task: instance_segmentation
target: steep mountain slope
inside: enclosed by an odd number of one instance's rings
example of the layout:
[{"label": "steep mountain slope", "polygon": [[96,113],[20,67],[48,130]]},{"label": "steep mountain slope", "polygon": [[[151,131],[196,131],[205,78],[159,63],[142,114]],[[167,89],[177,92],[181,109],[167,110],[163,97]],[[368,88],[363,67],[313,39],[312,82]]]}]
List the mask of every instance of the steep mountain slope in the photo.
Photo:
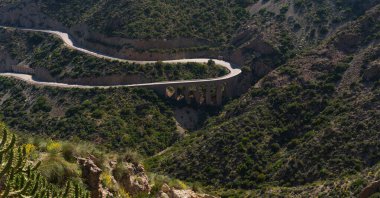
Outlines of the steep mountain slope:
[{"label": "steep mountain slope", "polygon": [[236,1],[216,0],[207,0],[185,1],[171,0],[157,1],[153,0],[133,1],[120,1],[122,0],[106,1],[92,0],[63,2],[52,0],[44,0],[40,2],[43,12],[70,27],[79,24],[88,24],[91,29],[108,35],[119,36],[134,39],[153,39],[165,38],[167,39],[180,37],[187,38],[196,38],[219,42],[226,42],[237,27],[243,23],[242,19],[247,14],[244,10]]},{"label": "steep mountain slope", "polygon": [[163,154],[147,160],[152,169],[191,181],[200,181],[207,184],[232,188],[254,189],[268,185],[291,186],[304,185],[318,180],[331,179],[353,174],[375,164],[380,160],[378,137],[380,113],[379,71],[380,7],[377,6],[355,21],[341,28],[325,42],[314,49],[304,52],[277,69],[260,81],[246,94],[225,107],[222,113],[209,121],[207,127],[187,138]]},{"label": "steep mountain slope", "polygon": [[211,54],[216,58],[218,49],[224,48],[236,30],[249,18],[249,14],[244,8],[250,0],[238,1],[216,0],[177,1],[169,0],[161,1],[153,0],[133,1],[129,0],[125,1],[117,0],[106,1],[100,0],[68,1],[44,0],[40,1],[26,0],[18,0],[14,1],[7,1],[0,3],[0,23],[15,26],[49,28],[68,32],[82,45],[110,54],[142,60],[171,59],[178,57],[203,57]]},{"label": "steep mountain slope", "polygon": [[265,76],[268,72],[281,65],[301,51],[305,49],[314,47],[322,41],[336,32],[338,28],[359,17],[367,10],[380,3],[380,0],[354,0],[346,1],[324,0],[311,0],[307,1],[303,0],[260,0],[255,3],[248,6],[247,9],[250,13],[251,17],[236,33],[230,42],[232,50],[229,52],[231,60],[245,66],[249,67],[252,72],[254,82]]},{"label": "steep mountain slope", "polygon": [[[260,196],[343,197],[355,196],[368,184],[379,179],[380,85],[380,33],[380,0],[333,0],[185,1],[156,1],[152,0],[136,1],[106,1],[90,0],[69,2],[46,0],[37,1],[17,0],[0,1],[0,22],[4,24],[57,29],[69,32],[80,45],[112,55],[147,60],[201,56],[214,57],[220,56],[244,67],[240,86],[250,87],[252,81],[256,84],[248,93],[226,105],[218,116],[209,119],[205,127],[173,145],[179,139],[172,113],[168,105],[151,91],[136,89],[88,90],[56,90],[31,86],[5,78],[0,78],[0,118],[13,128],[25,133],[31,132],[61,138],[68,138],[74,136],[101,144],[115,150],[133,149],[147,156],[157,155],[145,161],[151,171],[162,173],[202,185],[211,185],[210,189],[226,197]],[[60,48],[54,48],[49,44],[40,45],[36,52],[40,59],[25,58],[25,48],[17,45],[9,47],[19,61],[25,60],[30,61],[36,66],[45,66],[49,63],[54,63],[50,69],[57,77],[101,75],[105,72],[141,72],[156,77],[174,78],[188,74],[168,71],[168,75],[150,69],[122,67],[103,61],[93,67],[89,66],[94,60],[75,62],[77,56],[62,60],[60,54],[66,55],[66,51]],[[61,64],[76,67],[75,71],[60,69]],[[8,40],[3,40],[5,50],[9,48]],[[225,192],[219,188],[230,189]]]},{"label": "steep mountain slope", "polygon": [[155,1],[151,0],[137,1],[121,1],[117,0],[107,1],[92,0],[63,2],[51,0],[33,1],[25,0],[5,1],[0,9],[0,23],[18,26],[49,28],[67,31],[80,45],[106,53],[121,57],[143,60],[207,57],[216,57],[221,56],[225,59],[250,69],[256,81],[278,66],[284,63],[296,53],[306,47],[311,47],[335,32],[337,28],[360,16],[367,10],[380,2],[380,0],[354,0],[346,1],[324,0],[313,0],[309,1],[299,0],[245,0],[227,1],[223,0],[213,1]]}]

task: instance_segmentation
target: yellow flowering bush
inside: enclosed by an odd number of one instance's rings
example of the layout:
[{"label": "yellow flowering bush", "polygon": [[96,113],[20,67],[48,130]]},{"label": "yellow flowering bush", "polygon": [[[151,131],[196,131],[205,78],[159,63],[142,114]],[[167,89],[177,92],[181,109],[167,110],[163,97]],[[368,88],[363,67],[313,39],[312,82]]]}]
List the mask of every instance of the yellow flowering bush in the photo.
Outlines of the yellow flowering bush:
[{"label": "yellow flowering bush", "polygon": [[131,197],[128,192],[127,193],[124,189],[120,188],[118,191],[119,196],[123,198],[131,198]]},{"label": "yellow flowering bush", "polygon": [[103,182],[105,185],[106,186],[110,188],[110,186],[111,188],[113,184],[112,180],[111,175],[106,172],[102,172],[100,176],[100,178]]},{"label": "yellow flowering bush", "polygon": [[28,157],[36,150],[36,146],[35,146],[32,144],[26,144],[25,146],[26,154]]},{"label": "yellow flowering bush", "polygon": [[172,186],[178,189],[182,189],[183,190],[188,189],[188,186],[182,181],[176,179],[174,180],[169,182],[169,186]]},{"label": "yellow flowering bush", "polygon": [[49,153],[56,154],[60,152],[61,152],[62,148],[62,144],[58,142],[52,142],[47,145],[47,150]]}]

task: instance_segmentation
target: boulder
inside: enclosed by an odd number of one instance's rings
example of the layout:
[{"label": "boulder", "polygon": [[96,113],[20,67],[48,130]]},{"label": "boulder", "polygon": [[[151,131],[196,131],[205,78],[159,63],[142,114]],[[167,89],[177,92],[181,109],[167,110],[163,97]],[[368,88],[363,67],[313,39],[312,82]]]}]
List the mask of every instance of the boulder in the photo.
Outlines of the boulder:
[{"label": "boulder", "polygon": [[[119,183],[128,193],[132,195],[142,193],[150,193],[151,188],[149,184],[148,176],[146,175],[144,167],[140,164],[128,163],[129,162],[124,162],[120,165],[121,167],[116,168],[113,170],[113,174],[116,178],[116,179]],[[118,173],[114,172],[117,171]]]},{"label": "boulder", "polygon": [[379,191],[380,189],[380,181],[376,181],[372,183],[366,187],[362,190],[358,197],[361,198],[368,198],[373,194]]},{"label": "boulder", "polygon": [[82,178],[83,178],[91,193],[91,198],[105,198],[112,194],[110,194],[107,189],[103,188],[100,178],[102,171],[94,162],[94,160],[89,157],[90,158],[77,158],[77,161],[82,171]]},{"label": "boulder", "polygon": [[161,186],[161,191],[167,193],[168,193],[172,190],[171,189],[167,184],[163,184],[162,188]]}]

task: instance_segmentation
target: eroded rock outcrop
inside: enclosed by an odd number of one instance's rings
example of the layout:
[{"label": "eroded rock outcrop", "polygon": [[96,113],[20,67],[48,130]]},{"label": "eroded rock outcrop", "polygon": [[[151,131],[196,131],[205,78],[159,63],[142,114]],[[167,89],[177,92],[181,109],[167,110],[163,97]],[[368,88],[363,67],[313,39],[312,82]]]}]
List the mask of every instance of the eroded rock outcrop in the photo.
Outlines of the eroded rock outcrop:
[{"label": "eroded rock outcrop", "polygon": [[100,176],[102,172],[102,170],[95,164],[93,159],[89,158],[77,158],[77,161],[81,168],[82,172],[82,177],[84,178],[85,182],[89,189],[91,193],[91,198],[104,198],[108,196],[112,196],[108,191],[107,189],[103,188],[103,187],[101,183]]},{"label": "eroded rock outcrop", "polygon": [[137,164],[125,162],[122,162],[112,171],[114,176],[118,182],[128,193],[132,195],[142,193],[150,193],[151,188],[149,184],[148,176],[147,176],[144,168],[141,164]]},{"label": "eroded rock outcrop", "polygon": [[216,197],[211,195],[195,193],[194,191],[188,189],[186,190],[181,190],[169,187],[167,184],[164,184],[161,189],[161,190],[158,195],[159,198],[218,198]]}]

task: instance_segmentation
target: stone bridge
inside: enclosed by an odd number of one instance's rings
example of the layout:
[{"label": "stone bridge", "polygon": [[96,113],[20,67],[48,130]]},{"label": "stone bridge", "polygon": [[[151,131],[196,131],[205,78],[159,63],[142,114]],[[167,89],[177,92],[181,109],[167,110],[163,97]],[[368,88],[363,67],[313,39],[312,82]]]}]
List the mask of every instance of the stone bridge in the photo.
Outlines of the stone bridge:
[{"label": "stone bridge", "polygon": [[194,104],[208,106],[220,106],[226,100],[237,96],[241,93],[237,87],[237,82],[238,76],[227,78],[222,77],[214,79],[198,80],[160,82],[137,84],[125,84],[128,83],[123,81],[117,82],[113,82],[99,78],[99,79],[96,78],[83,84],[79,83],[75,84],[63,81],[61,82],[50,75],[49,71],[43,68],[37,68],[33,69],[26,65],[16,65],[14,66],[0,66],[0,73],[12,73],[12,76],[17,77],[22,76],[20,74],[24,74],[31,75],[33,80],[31,83],[46,86],[51,86],[79,88],[100,88],[123,87],[130,87],[149,88],[155,90],[160,95],[165,98],[189,104]]},{"label": "stone bridge", "polygon": [[172,99],[176,101],[183,101],[189,104],[194,104],[212,106],[218,106],[222,105],[223,101],[240,95],[236,89],[237,82],[237,78],[230,78],[228,79],[222,79],[217,81],[203,82],[194,82],[184,83],[168,84],[156,85],[148,86],[159,94],[169,99]]}]

